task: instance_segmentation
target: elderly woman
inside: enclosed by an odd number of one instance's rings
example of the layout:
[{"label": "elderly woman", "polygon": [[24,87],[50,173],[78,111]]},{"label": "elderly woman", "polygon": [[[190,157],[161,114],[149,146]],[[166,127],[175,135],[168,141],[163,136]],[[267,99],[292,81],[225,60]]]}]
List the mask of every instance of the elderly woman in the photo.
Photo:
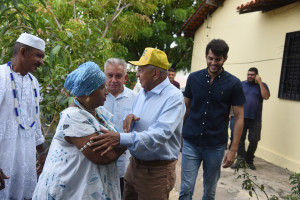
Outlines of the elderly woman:
[{"label": "elderly woman", "polygon": [[100,130],[112,130],[116,131],[114,127],[110,122],[111,114],[102,107],[98,108],[103,105],[108,93],[105,84],[106,79],[105,75],[100,69],[98,65],[92,62],[88,62],[83,64],[77,69],[70,73],[67,77],[64,85],[70,92],[76,96],[73,104],[62,112],[56,132],[51,144],[47,159],[42,173],[40,177],[32,199],[36,200],[45,199],[102,199],[107,199],[116,200],[121,199],[120,193],[119,178],[115,162],[114,161],[125,151],[125,147],[120,147],[105,156],[100,156],[101,152],[94,152],[89,146],[92,142],[89,138],[101,134]]}]

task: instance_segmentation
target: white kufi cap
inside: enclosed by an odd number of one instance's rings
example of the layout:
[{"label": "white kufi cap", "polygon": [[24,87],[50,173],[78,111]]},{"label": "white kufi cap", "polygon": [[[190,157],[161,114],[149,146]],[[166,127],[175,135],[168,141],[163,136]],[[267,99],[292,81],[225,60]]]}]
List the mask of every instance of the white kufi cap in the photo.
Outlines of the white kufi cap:
[{"label": "white kufi cap", "polygon": [[45,50],[45,41],[36,36],[30,34],[24,33],[22,33],[19,38],[18,38],[16,42],[18,42],[29,46],[40,50],[44,52]]}]

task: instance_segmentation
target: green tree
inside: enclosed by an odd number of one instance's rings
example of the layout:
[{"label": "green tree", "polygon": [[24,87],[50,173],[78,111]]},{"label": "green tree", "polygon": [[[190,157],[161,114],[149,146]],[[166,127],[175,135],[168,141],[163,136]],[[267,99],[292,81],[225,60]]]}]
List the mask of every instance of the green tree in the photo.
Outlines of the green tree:
[{"label": "green tree", "polygon": [[[142,29],[147,26],[150,20],[148,16],[152,14],[157,8],[157,1],[149,0],[68,0],[0,0],[0,25],[1,29],[0,34],[0,63],[8,62],[11,58],[13,45],[17,37],[23,32],[25,32],[37,35],[46,41],[46,46],[44,64],[35,75],[38,79],[41,85],[41,93],[44,99],[40,103],[43,119],[51,119],[50,129],[44,130],[47,139],[51,127],[55,128],[55,124],[58,122],[59,114],[68,104],[71,98],[66,91],[63,90],[63,85],[67,74],[83,63],[90,60],[96,62],[103,70],[103,65],[106,59],[110,57],[114,57],[125,58],[129,50],[119,41],[124,40],[134,40],[138,38],[138,30]],[[51,134],[48,139],[51,140]]]},{"label": "green tree", "polygon": [[176,35],[183,25],[190,15],[191,16],[195,9],[201,2],[201,0],[196,1],[194,0],[173,0],[171,1],[158,1],[158,9],[156,9],[154,13],[149,15],[150,23],[145,26],[137,32],[138,38],[134,40],[122,40],[122,44],[127,47],[128,51],[127,60],[137,60],[141,55],[145,47],[152,47],[160,49],[166,52],[170,63],[171,67],[177,70],[184,69],[190,70],[191,64],[193,42],[193,38],[189,37],[177,37]]}]

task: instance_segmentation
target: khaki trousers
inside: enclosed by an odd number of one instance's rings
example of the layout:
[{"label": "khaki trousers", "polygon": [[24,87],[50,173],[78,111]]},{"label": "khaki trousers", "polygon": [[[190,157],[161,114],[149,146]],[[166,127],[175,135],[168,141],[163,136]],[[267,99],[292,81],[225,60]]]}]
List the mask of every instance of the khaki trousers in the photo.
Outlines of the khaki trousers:
[{"label": "khaki trousers", "polygon": [[176,178],[176,173],[175,169],[177,160],[169,161],[144,161],[136,159],[133,157],[131,157],[130,163],[127,169],[124,179],[124,185],[123,200],[168,200],[170,191],[172,190],[175,184]]}]

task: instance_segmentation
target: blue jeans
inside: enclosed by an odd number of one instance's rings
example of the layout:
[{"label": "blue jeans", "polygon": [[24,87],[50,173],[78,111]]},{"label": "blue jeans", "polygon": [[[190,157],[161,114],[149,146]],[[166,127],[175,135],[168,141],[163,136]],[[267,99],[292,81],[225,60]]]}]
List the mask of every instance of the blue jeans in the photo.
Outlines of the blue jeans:
[{"label": "blue jeans", "polygon": [[225,146],[211,148],[209,147],[201,147],[197,146],[186,140],[184,140],[183,143],[182,157],[181,180],[181,189],[180,193],[179,200],[191,200],[193,195],[195,183],[200,165],[203,160],[203,184],[204,192],[202,200],[214,200],[216,191],[217,183],[220,177],[221,169],[220,169],[222,162],[225,150]]}]

